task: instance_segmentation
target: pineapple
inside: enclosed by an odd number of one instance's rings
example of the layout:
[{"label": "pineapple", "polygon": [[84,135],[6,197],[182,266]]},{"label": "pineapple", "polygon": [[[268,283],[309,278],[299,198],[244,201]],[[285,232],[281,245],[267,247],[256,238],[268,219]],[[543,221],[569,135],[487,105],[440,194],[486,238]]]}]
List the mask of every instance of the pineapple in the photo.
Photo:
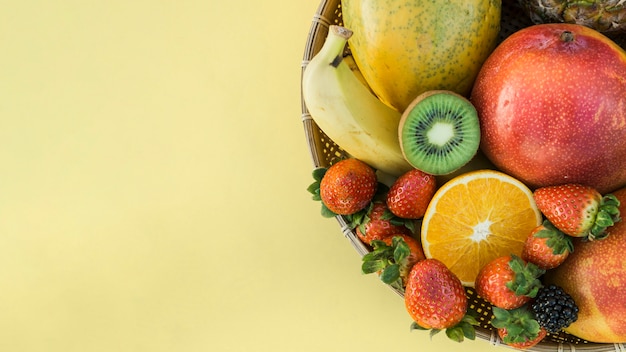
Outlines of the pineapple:
[{"label": "pineapple", "polygon": [[626,0],[527,0],[519,0],[519,2],[528,14],[533,22],[537,24],[541,23],[556,22],[577,23],[605,33],[626,31]]}]

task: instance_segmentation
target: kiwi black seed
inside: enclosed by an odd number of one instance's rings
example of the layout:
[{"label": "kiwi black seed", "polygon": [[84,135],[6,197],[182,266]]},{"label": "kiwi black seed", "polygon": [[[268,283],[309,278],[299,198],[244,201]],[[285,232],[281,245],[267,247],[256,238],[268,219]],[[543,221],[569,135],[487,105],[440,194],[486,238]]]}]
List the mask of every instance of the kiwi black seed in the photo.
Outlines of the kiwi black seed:
[{"label": "kiwi black seed", "polygon": [[480,126],[476,109],[469,100],[451,91],[437,90],[424,93],[417,97],[408,107],[403,114],[399,126],[399,136],[402,152],[406,160],[415,168],[433,175],[444,175],[453,172],[469,162],[477,153],[480,141]]}]

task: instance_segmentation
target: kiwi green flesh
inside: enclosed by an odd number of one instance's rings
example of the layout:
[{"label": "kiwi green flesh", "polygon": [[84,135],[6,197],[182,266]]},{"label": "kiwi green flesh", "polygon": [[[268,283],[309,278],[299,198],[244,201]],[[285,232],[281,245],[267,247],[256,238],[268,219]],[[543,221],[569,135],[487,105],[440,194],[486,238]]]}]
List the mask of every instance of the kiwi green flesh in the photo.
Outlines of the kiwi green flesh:
[{"label": "kiwi green flesh", "polygon": [[480,141],[480,126],[476,110],[472,104],[464,97],[445,92],[441,92],[419,99],[407,109],[404,119],[400,137],[404,155],[408,162],[415,168],[434,175],[444,175],[455,171],[470,161],[477,152]]}]

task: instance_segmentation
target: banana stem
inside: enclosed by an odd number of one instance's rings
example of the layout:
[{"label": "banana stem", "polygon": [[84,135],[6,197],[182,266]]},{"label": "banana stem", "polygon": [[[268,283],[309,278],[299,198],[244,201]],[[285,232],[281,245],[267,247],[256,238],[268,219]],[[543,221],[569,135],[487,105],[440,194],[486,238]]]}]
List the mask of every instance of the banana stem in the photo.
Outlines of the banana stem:
[{"label": "banana stem", "polygon": [[336,68],[340,64],[343,59],[343,51],[347,43],[348,39],[352,36],[353,32],[350,30],[344,27],[336,25],[331,25],[329,28],[329,32],[328,36],[326,40],[328,41],[327,45],[324,45],[318,54],[323,57],[328,61],[330,65]]}]

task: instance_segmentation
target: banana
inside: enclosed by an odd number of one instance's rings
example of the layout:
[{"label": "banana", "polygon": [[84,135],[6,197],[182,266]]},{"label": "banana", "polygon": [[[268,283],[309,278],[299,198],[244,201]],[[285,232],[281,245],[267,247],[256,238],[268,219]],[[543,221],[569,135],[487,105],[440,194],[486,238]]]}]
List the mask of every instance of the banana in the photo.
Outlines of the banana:
[{"label": "banana", "polygon": [[373,94],[375,94],[367,82],[361,71],[359,69],[353,56],[351,54],[349,55],[344,55],[343,60],[348,66],[359,81]]},{"label": "banana", "polygon": [[302,93],[305,104],[313,120],[323,132],[350,155],[367,163],[375,169],[394,176],[398,176],[413,168],[404,158],[399,144],[398,129],[401,114],[380,101],[359,79],[343,59],[343,51],[353,31],[343,27],[332,24],[329,28],[329,33],[321,49],[311,60],[305,68],[302,79]]}]

